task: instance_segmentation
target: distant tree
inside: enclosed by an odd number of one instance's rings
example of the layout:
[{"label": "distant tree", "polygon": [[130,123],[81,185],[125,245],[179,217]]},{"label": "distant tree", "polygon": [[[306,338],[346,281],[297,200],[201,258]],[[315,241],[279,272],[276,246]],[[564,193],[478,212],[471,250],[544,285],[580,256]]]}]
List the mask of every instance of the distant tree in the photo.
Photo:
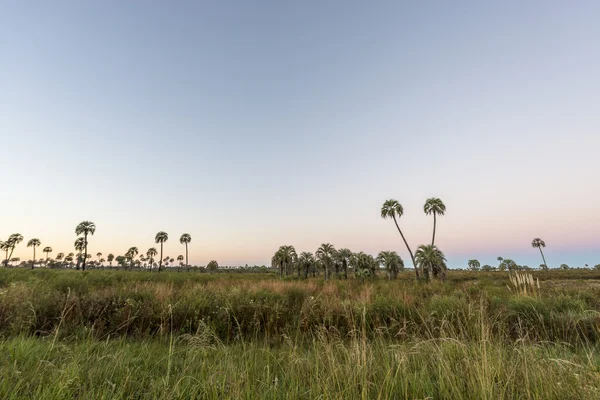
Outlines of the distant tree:
[{"label": "distant tree", "polygon": [[600,270],[600,264],[596,264],[594,267],[595,270]]},{"label": "distant tree", "polygon": [[563,263],[563,264],[560,265],[560,269],[564,270],[568,270],[569,268],[569,266],[568,265]]},{"label": "distant tree", "polygon": [[135,256],[136,257],[139,253],[139,252],[138,248],[134,246],[135,247],[130,247],[126,253],[125,252],[125,256],[129,261],[129,265],[130,269],[133,269]]},{"label": "distant tree", "polygon": [[284,270],[286,275],[287,275],[290,268],[296,263],[297,259],[297,254],[294,246],[288,245],[282,245],[277,251],[272,258],[272,265],[279,268],[280,272],[280,278],[283,278]]},{"label": "distant tree", "polygon": [[127,263],[127,257],[126,257],[119,255],[120,256],[116,256],[115,260],[119,266],[119,267],[124,268],[126,267]]},{"label": "distant tree", "polygon": [[400,270],[404,268],[404,263],[400,256],[394,251],[383,251],[379,253],[376,261],[383,265],[387,273],[388,279],[396,279]]},{"label": "distant tree", "polygon": [[155,239],[155,243],[160,243],[160,255],[158,271],[160,272],[162,269],[163,248],[163,244],[168,240],[168,235],[165,231],[161,231],[156,234]]},{"label": "distant tree", "polygon": [[31,265],[32,267],[33,270],[35,265],[36,259],[36,250],[35,252],[36,247],[40,246],[41,244],[40,240],[36,238],[29,240],[27,244],[27,247],[32,247],[33,249],[33,260]]},{"label": "distant tree", "polygon": [[80,238],[77,238],[74,244],[74,249],[78,252],[77,259],[77,264],[76,269],[79,270],[81,262],[85,262],[85,258],[82,257],[82,253],[86,247],[85,242],[86,242],[84,238],[82,237],[78,237]]},{"label": "distant tree", "polygon": [[[8,250],[5,251],[7,252],[7,257],[5,261],[7,263],[4,265],[8,265],[8,262],[10,258],[12,261],[12,256],[15,248],[17,244],[21,243],[23,240],[23,236],[18,233],[14,233],[16,234],[11,234],[8,239],[7,242]],[[8,251],[9,249],[10,250],[10,254],[8,256]]]},{"label": "distant tree", "polygon": [[389,200],[385,201],[381,209],[381,216],[383,219],[392,218],[398,230],[411,257],[412,262],[415,269],[416,279],[419,279],[419,273],[416,262],[415,263],[415,258],[398,224],[397,219],[403,216],[403,207],[398,201],[394,199]]},{"label": "distant tree", "polygon": [[430,198],[426,200],[424,207],[424,211],[427,216],[433,214],[434,220],[433,230],[432,243],[430,244],[434,245],[435,241],[436,227],[436,216],[438,215],[442,216],[445,214],[446,208],[443,202],[438,198]]},{"label": "distant tree", "polygon": [[48,262],[49,256],[49,255],[53,250],[52,248],[48,246],[43,249],[43,252],[46,253],[46,263]]},{"label": "distant tree", "polygon": [[315,254],[316,258],[322,262],[325,269],[325,280],[327,281],[330,277],[331,272],[331,268],[333,264],[333,257],[335,253],[335,249],[333,245],[329,243],[323,243],[317,250]]},{"label": "distant tree", "polygon": [[150,270],[152,270],[152,267],[154,258],[157,254],[157,249],[153,247],[152,247],[147,250],[146,255],[147,256],[149,260]]},{"label": "distant tree", "polygon": [[188,245],[191,241],[191,235],[188,233],[183,233],[180,238],[180,242],[181,244],[185,244],[186,251],[185,256],[185,262],[186,268],[189,272]]},{"label": "distant tree", "polygon": [[98,257],[98,261],[101,265],[102,262],[100,261],[102,258],[103,254],[100,252],[99,252],[95,255]]},{"label": "distant tree", "polygon": [[217,271],[219,267],[217,261],[213,260],[211,260],[207,265],[206,269],[212,272]]},{"label": "distant tree", "polygon": [[518,270],[518,265],[513,260],[509,259],[503,259],[501,263],[500,262],[499,270],[502,271],[514,271]]},{"label": "distant tree", "polygon": [[178,255],[177,260],[179,262],[179,266],[181,267],[185,265],[183,263],[184,257],[183,255]]},{"label": "distant tree", "polygon": [[76,235],[84,235],[84,254],[82,266],[82,270],[85,270],[87,257],[87,253],[88,241],[87,239],[88,235],[92,235],[95,233],[96,227],[94,223],[90,221],[83,221],[76,227],[75,231]]},{"label": "distant tree", "polygon": [[446,263],[446,259],[442,251],[438,249],[435,245],[420,245],[415,254],[415,259],[418,265],[424,273],[427,280],[429,280],[431,275],[434,277],[438,277],[444,282],[447,268]]},{"label": "distant tree", "polygon": [[8,265],[8,253],[10,250],[10,243],[7,241],[0,241],[0,251],[4,251],[5,253],[5,258],[2,263],[3,263],[4,267]]},{"label": "distant tree", "polygon": [[477,271],[480,269],[480,265],[481,265],[479,261],[475,259],[468,261],[468,266],[471,271]]},{"label": "distant tree", "polygon": [[313,254],[309,252],[302,252],[299,257],[298,260],[298,265],[303,271],[303,273],[305,280],[308,276],[309,270],[316,267],[315,266],[315,258]]},{"label": "distant tree", "polygon": [[65,254],[61,252],[59,252],[56,257],[56,261],[62,264],[62,261],[65,256]]},{"label": "distant tree", "polygon": [[378,269],[379,265],[378,261],[371,255],[362,252],[354,253],[350,261],[355,272],[355,276],[363,280],[367,277],[372,277],[376,276],[376,270]]},{"label": "distant tree", "polygon": [[109,262],[109,267],[112,268],[112,263],[115,258],[115,256],[111,253],[109,253],[107,257],[107,261]]},{"label": "distant tree", "polygon": [[486,264],[487,265],[485,265],[480,269],[483,271],[489,272],[494,270],[496,268],[491,266]]},{"label": "distant tree", "polygon": [[545,266],[544,270],[545,269],[548,269],[547,264],[544,256],[542,250],[543,247],[546,247],[546,245],[544,241],[542,239],[538,238],[534,238],[531,243],[532,247],[534,248],[538,248],[543,259],[543,263]]},{"label": "distant tree", "polygon": [[348,249],[347,248],[343,248],[336,251],[335,256],[336,262],[339,262],[340,265],[344,274],[344,279],[348,279],[348,268],[350,260],[352,256],[352,252]]}]

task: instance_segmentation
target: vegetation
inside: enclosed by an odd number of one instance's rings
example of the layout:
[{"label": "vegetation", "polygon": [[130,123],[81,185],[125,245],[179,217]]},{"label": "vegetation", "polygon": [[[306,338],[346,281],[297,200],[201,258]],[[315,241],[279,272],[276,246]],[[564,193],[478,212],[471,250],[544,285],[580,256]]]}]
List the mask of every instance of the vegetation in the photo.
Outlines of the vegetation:
[{"label": "vegetation", "polygon": [[437,215],[443,216],[445,214],[446,208],[443,202],[438,198],[430,198],[426,200],[424,207],[424,211],[426,215],[433,215],[434,219],[433,232],[432,241],[431,245],[433,246],[435,243],[436,223],[436,219]]},{"label": "vegetation", "polygon": [[537,248],[538,248],[542,257],[543,261],[542,268],[547,269],[548,267],[545,258],[543,254],[542,248],[546,246],[545,242],[542,239],[538,238],[534,238],[531,243],[532,247]]}]

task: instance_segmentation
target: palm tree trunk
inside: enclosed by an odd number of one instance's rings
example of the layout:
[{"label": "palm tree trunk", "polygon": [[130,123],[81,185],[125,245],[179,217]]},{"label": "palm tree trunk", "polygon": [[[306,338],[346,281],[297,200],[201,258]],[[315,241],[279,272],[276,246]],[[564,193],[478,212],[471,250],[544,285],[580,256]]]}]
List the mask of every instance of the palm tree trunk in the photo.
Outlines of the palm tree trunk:
[{"label": "palm tree trunk", "polygon": [[188,244],[186,241],[186,268],[187,272],[189,272],[189,268],[188,253]]},{"label": "palm tree trunk", "polygon": [[542,251],[541,247],[538,247],[542,256],[544,263],[545,267],[548,268],[545,258]]},{"label": "palm tree trunk", "polygon": [[433,212],[434,220],[433,230],[432,245],[433,246],[435,241],[436,225],[436,214],[437,213]]},{"label": "palm tree trunk", "polygon": [[32,270],[34,269],[36,257],[35,248],[37,246],[33,246],[33,257]]},{"label": "palm tree trunk", "polygon": [[87,232],[84,236],[84,256],[82,266],[82,270],[85,271],[86,262],[87,256]]},{"label": "palm tree trunk", "polygon": [[162,269],[163,250],[163,242],[161,242],[161,249],[159,263],[159,267],[158,271],[160,272]]},{"label": "palm tree trunk", "polygon": [[348,278],[348,264],[345,258],[344,257],[343,263],[344,275],[346,281]]},{"label": "palm tree trunk", "polygon": [[397,222],[395,215],[393,217],[396,226],[408,250],[412,260],[416,275],[416,279],[418,280],[420,278],[418,268],[415,261],[413,253],[410,248]]}]

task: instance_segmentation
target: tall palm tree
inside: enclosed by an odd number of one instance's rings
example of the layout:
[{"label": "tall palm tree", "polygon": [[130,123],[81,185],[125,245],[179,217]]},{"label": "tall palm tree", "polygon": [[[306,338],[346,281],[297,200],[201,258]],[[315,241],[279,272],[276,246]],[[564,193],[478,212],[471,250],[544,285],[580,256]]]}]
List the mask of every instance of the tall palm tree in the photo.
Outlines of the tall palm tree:
[{"label": "tall palm tree", "polygon": [[111,253],[110,252],[107,256],[107,260],[109,263],[109,267],[112,268],[112,263],[115,258],[115,256]]},{"label": "tall palm tree", "polygon": [[163,243],[167,241],[168,239],[168,235],[165,231],[161,231],[156,234],[155,239],[155,243],[160,243],[160,252],[159,267],[158,271],[160,272],[162,269],[163,248]]},{"label": "tall palm tree", "polygon": [[27,247],[32,247],[33,249],[33,257],[32,268],[33,270],[35,265],[36,259],[36,250],[35,252],[36,247],[37,247],[41,245],[41,241],[39,239],[35,238],[34,239],[30,239],[27,244]]},{"label": "tall palm tree", "polygon": [[43,249],[43,252],[46,253],[46,264],[48,263],[49,255],[53,250],[52,248],[48,246]]},{"label": "tall palm tree", "polygon": [[6,267],[8,264],[9,259],[11,259],[15,248],[17,244],[21,243],[23,241],[23,237],[20,233],[16,233],[10,235],[7,241],[10,251],[10,255],[7,256],[6,263]]},{"label": "tall palm tree", "polygon": [[149,261],[150,270],[151,272],[152,268],[154,258],[157,254],[157,249],[153,247],[147,250],[146,255],[148,257]]},{"label": "tall palm tree", "polygon": [[544,255],[542,251],[542,248],[547,246],[546,245],[545,243],[542,239],[538,238],[534,238],[531,243],[532,247],[537,248],[538,248],[540,252],[543,259],[544,264],[546,269],[548,268],[547,265]]},{"label": "tall palm tree", "polygon": [[86,246],[86,242],[84,238],[82,237],[78,237],[74,243],[74,247],[77,252],[78,252],[77,259],[77,264],[76,269],[78,270],[81,262],[85,262],[85,258],[82,259],[82,253],[84,250]]},{"label": "tall palm tree", "polygon": [[272,264],[279,266],[280,272],[280,278],[284,278],[283,277],[284,270],[287,276],[289,267],[293,265],[297,260],[297,255],[296,251],[294,247],[290,245],[285,245],[280,247],[273,257],[272,260]]},{"label": "tall palm tree", "polygon": [[183,233],[180,238],[180,242],[181,244],[185,244],[186,251],[185,256],[186,268],[189,272],[188,252],[188,245],[191,241],[191,235],[188,233]]},{"label": "tall palm tree", "polygon": [[303,269],[304,278],[306,279],[308,278],[308,274],[310,269],[315,267],[315,259],[313,254],[309,252],[302,252],[299,257],[298,260],[298,266]]},{"label": "tall palm tree", "polygon": [[137,247],[130,247],[126,253],[125,252],[125,257],[129,259],[130,261],[130,269],[133,269],[134,259],[139,253],[139,251]]},{"label": "tall palm tree", "polygon": [[88,241],[87,239],[88,235],[92,235],[95,233],[96,227],[94,223],[90,221],[83,221],[76,227],[75,231],[76,235],[84,235],[84,255],[83,259],[82,270],[85,270],[86,263],[87,257],[87,251]]},{"label": "tall palm tree", "polygon": [[443,216],[446,210],[444,203],[438,198],[430,198],[426,200],[424,207],[424,211],[427,216],[433,214],[434,220],[433,230],[432,243],[430,244],[434,245],[435,241],[436,225],[436,219],[437,215]]},{"label": "tall palm tree", "polygon": [[398,224],[397,219],[403,215],[403,207],[398,201],[394,199],[389,200],[385,201],[381,209],[381,216],[383,219],[392,218],[406,246],[411,257],[412,262],[415,269],[416,278],[419,279],[419,273],[416,262],[415,263],[415,258]]},{"label": "tall palm tree", "polygon": [[335,255],[336,261],[337,262],[339,262],[341,266],[344,273],[344,278],[348,280],[348,267],[350,259],[352,256],[352,251],[346,248],[342,248],[342,249],[337,250]]},{"label": "tall palm tree", "polygon": [[481,265],[479,261],[475,259],[468,261],[468,266],[471,271],[477,271],[479,270]]},{"label": "tall palm tree", "polygon": [[398,275],[399,270],[404,269],[404,263],[400,256],[394,251],[381,251],[376,259],[379,264],[383,264],[383,265],[387,272],[388,279],[396,279]]},{"label": "tall palm tree", "polygon": [[330,277],[331,272],[331,268],[333,261],[333,257],[335,253],[335,249],[333,245],[329,243],[324,243],[319,247],[315,253],[316,258],[322,262],[325,268],[325,280],[327,281]]},{"label": "tall palm tree", "polygon": [[431,274],[436,277],[439,276],[441,280],[445,280],[445,272],[447,269],[445,255],[434,245],[420,245],[415,254],[415,259],[424,273],[427,280],[429,280]]}]

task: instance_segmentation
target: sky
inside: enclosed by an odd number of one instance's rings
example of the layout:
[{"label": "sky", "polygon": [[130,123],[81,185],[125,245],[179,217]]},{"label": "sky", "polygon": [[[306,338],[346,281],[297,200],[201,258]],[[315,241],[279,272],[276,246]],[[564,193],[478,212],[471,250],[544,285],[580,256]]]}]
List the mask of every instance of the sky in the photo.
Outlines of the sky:
[{"label": "sky", "polygon": [[267,264],[280,245],[293,244],[297,251],[315,251],[322,242],[376,255],[381,250],[396,250],[410,266],[410,257],[392,221],[379,218],[382,202],[393,197],[405,207],[399,223],[412,249],[431,241],[432,217],[424,215],[423,204],[428,197],[441,197],[448,210],[438,221],[436,243],[447,256],[449,267],[465,267],[469,258],[496,266],[498,255],[534,267],[543,262],[530,243],[535,236],[546,240],[545,259],[551,267],[600,264],[600,188],[598,154],[600,146],[600,3],[593,1],[450,1],[189,1],[163,2],[7,0],[0,2],[0,165],[2,188],[0,199],[0,240],[17,231],[25,237],[14,253],[23,260],[33,258],[24,243],[35,236],[56,252],[72,253],[76,224],[91,219],[98,227],[89,241],[89,252],[124,254],[129,247],[152,248],[157,231],[169,233],[164,255],[185,254],[178,236],[191,233],[190,264],[204,265],[213,258],[222,265]]}]

